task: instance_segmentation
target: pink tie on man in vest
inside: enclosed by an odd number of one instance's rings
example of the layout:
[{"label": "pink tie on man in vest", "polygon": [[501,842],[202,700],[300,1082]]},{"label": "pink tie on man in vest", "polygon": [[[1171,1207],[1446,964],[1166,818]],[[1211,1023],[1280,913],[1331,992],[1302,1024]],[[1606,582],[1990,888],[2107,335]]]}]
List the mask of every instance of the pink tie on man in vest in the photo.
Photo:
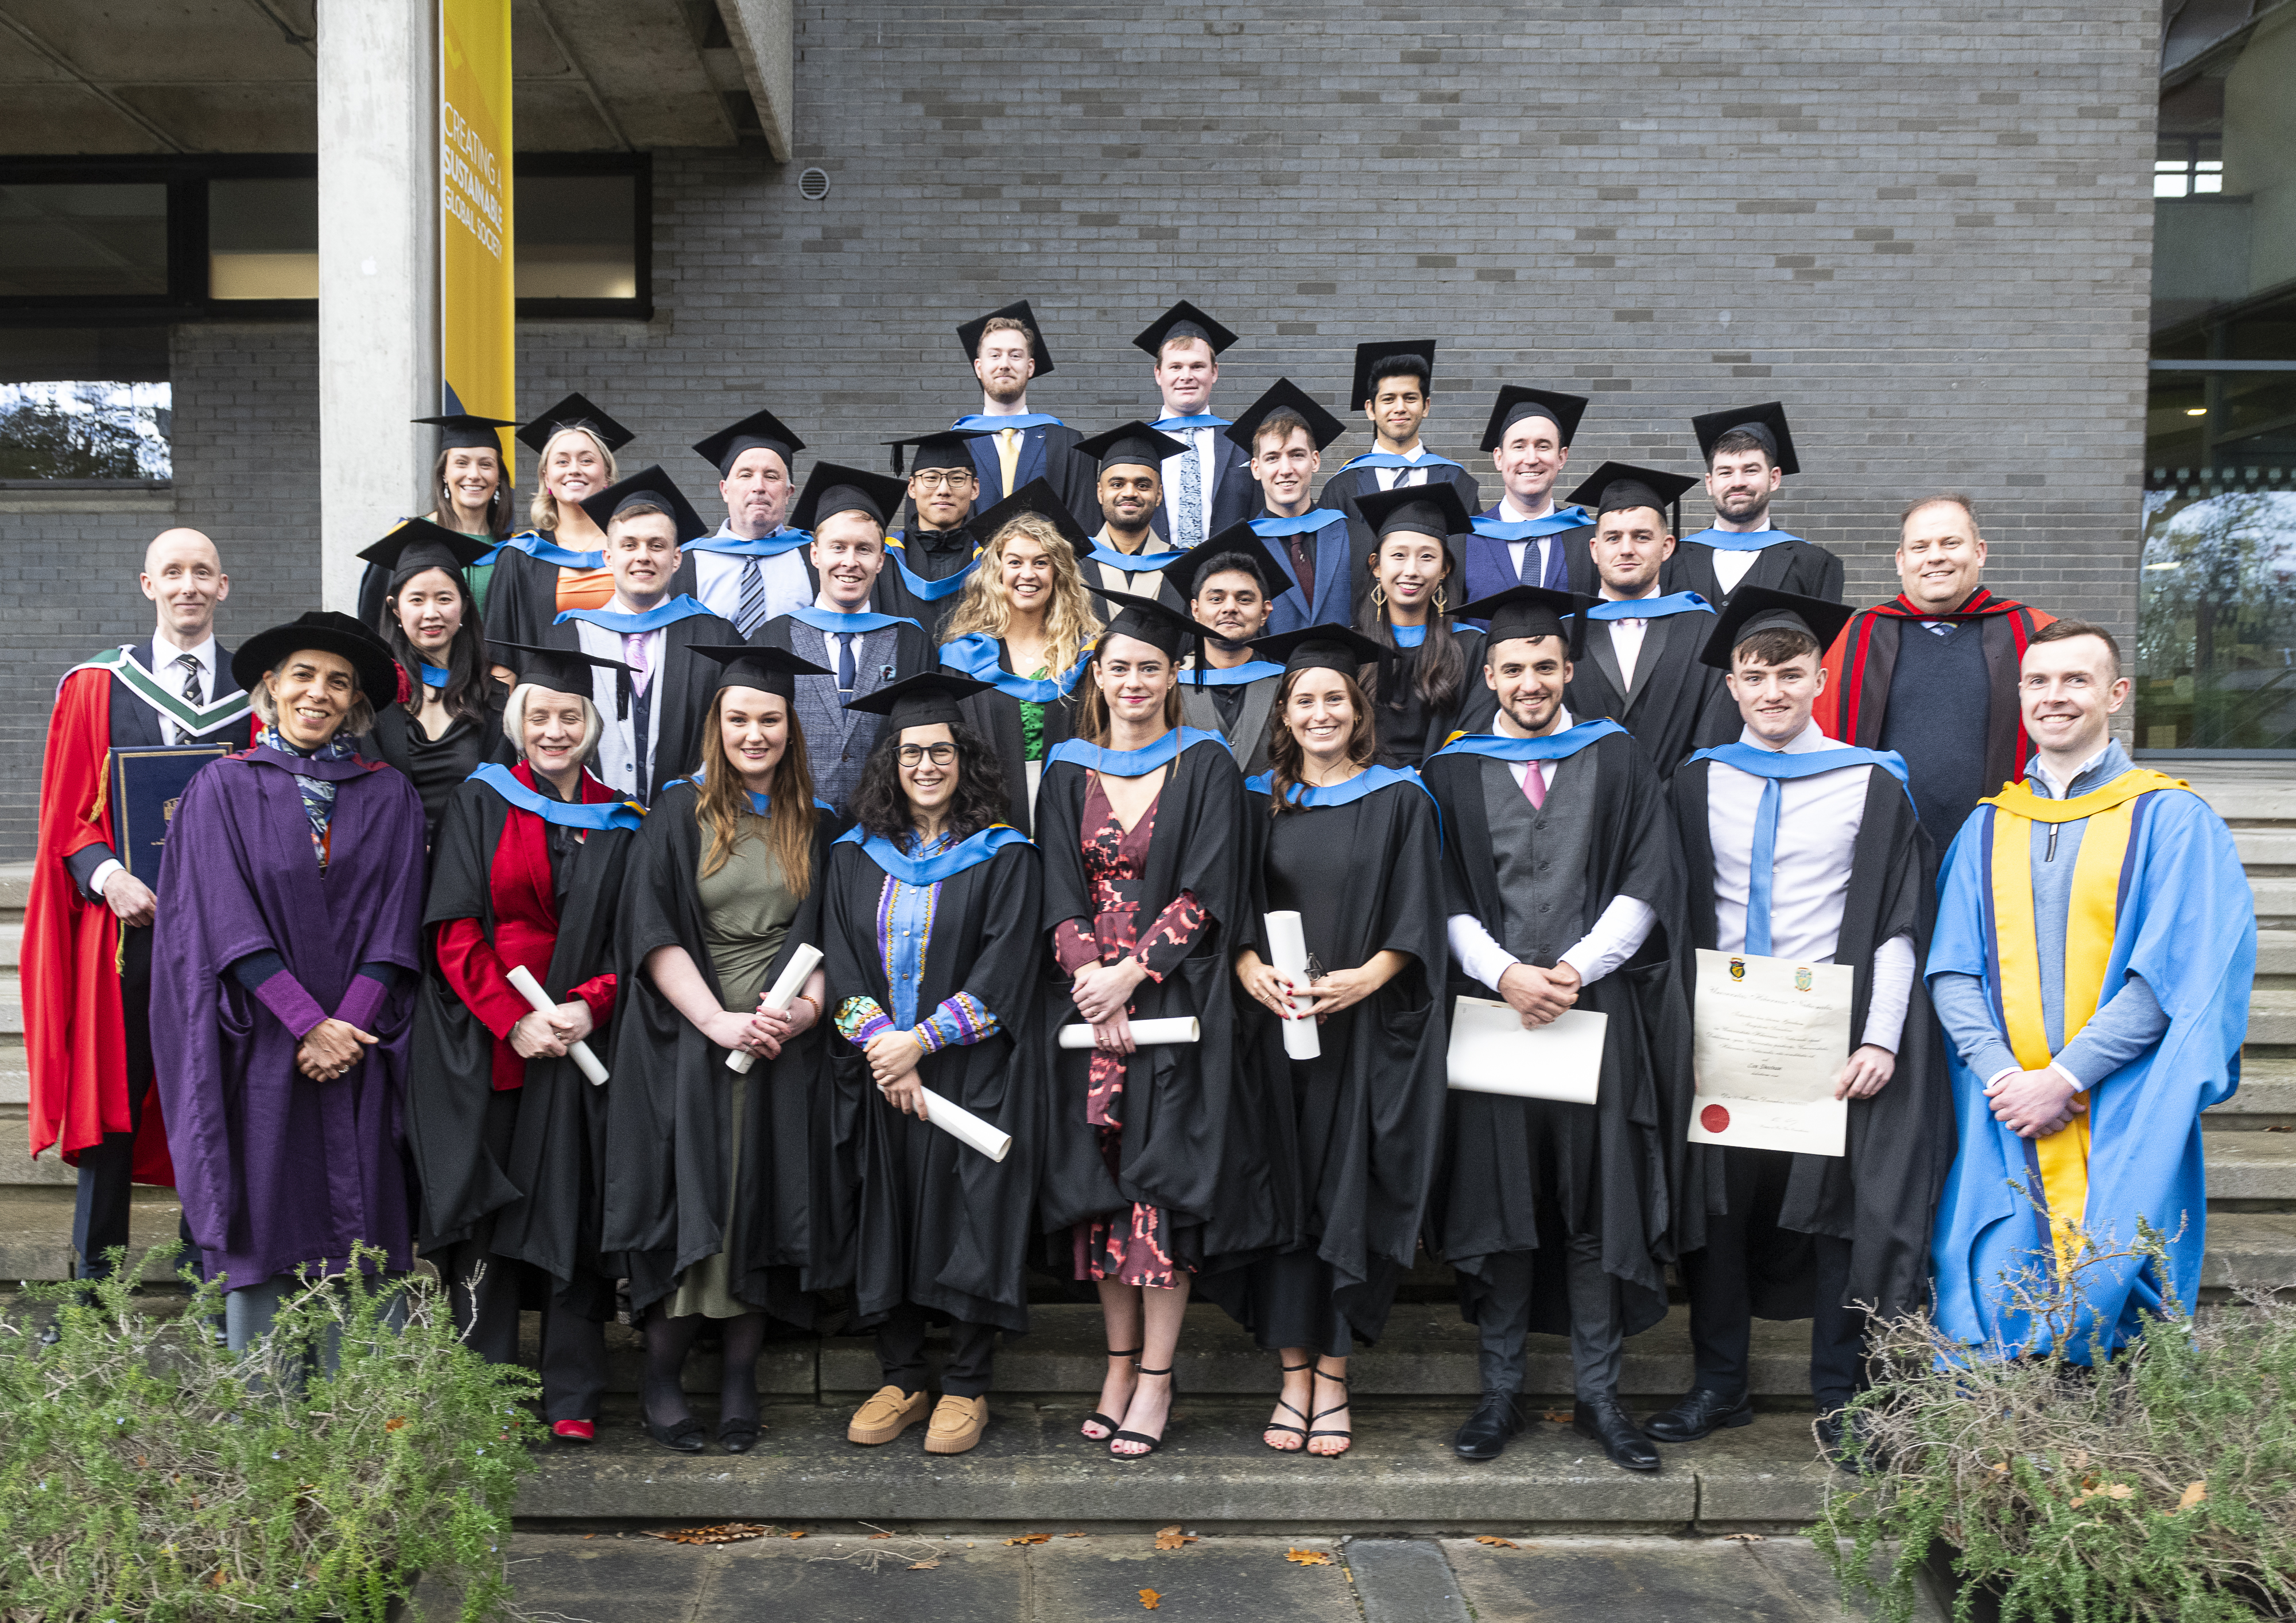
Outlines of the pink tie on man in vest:
[{"label": "pink tie on man in vest", "polygon": [[1543,808],[1546,790],[1539,761],[1527,762],[1522,782],[1524,791],[1534,808]]},{"label": "pink tie on man in vest", "polygon": [[622,637],[624,661],[633,668],[633,684],[639,693],[647,692],[651,675],[648,647],[651,634],[627,634]]}]

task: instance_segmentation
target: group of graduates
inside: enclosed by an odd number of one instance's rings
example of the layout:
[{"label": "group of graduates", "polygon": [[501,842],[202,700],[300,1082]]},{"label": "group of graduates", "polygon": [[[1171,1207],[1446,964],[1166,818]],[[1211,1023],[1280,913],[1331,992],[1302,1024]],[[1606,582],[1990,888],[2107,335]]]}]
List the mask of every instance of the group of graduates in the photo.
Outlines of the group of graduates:
[{"label": "group of graduates", "polygon": [[[1528,1336],[1570,1337],[1577,1428],[1625,1469],[1751,1416],[1751,1319],[1812,1319],[1811,1385],[1830,1447],[1862,1381],[1867,1316],[1928,1308],[1972,1346],[2030,1348],[1998,1279],[2155,1224],[2170,1249],[2085,1274],[2079,1357],[2195,1287],[2204,1226],[2197,1114],[2236,1083],[2254,913],[2225,826],[2175,780],[2135,767],[2107,730],[2128,690],[2110,635],[1989,594],[1974,511],[1949,495],[1906,510],[1895,601],[1852,613],[1834,555],[1769,523],[1797,456],[1777,403],[1694,419],[1715,524],[1679,540],[1673,512],[1698,479],[1610,463],[1558,498],[1584,398],[1507,386],[1483,435],[1505,494],[1479,513],[1473,476],[1424,447],[1434,344],[1361,345],[1351,395],[1378,444],[1316,486],[1341,419],[1281,381],[1231,422],[1210,410],[1228,329],[1183,302],[1141,333],[1164,413],[1085,439],[1026,400],[1053,363],[1025,303],[964,325],[983,412],[892,444],[892,475],[817,461],[798,486],[799,436],[763,410],[701,441],[727,511],[714,533],[662,468],[617,469],[629,431],[578,394],[523,425],[443,417],[435,509],[370,547],[360,617],[316,611],[223,650],[212,625],[230,584],[207,537],[173,529],[152,543],[142,579],[159,627],[66,676],[52,721],[24,961],[34,1139],[79,1167],[75,1249],[89,1275],[125,1241],[130,1183],[173,1184],[235,1347],[258,1337],[299,1275],[435,1262],[475,1348],[514,1359],[522,1308],[539,1309],[545,1416],[567,1442],[594,1438],[618,1298],[644,1337],[644,1424],[668,1449],[744,1451],[759,1435],[754,1365],[770,1326],[816,1327],[829,1299],[874,1338],[883,1376],[848,1436],[959,1454],[983,1435],[996,1337],[1027,1330],[1032,1271],[1099,1296],[1110,1362],[1083,1437],[1123,1460],[1159,1448],[1190,1294],[1227,1310],[1279,1364],[1267,1447],[1330,1456],[1350,1445],[1347,1369],[1423,1250],[1449,1265],[1480,1344],[1481,1398],[1454,1446],[1488,1460],[1523,1426]],[[1853,970],[1846,1152],[1835,1157],[1693,1143],[1697,948]],[[1447,1088],[1448,1028],[1460,996],[1503,1001],[1533,1029],[1575,1008],[1608,1016],[1594,1103]],[[222,740],[174,807],[155,886],[122,863],[104,795],[110,752]],[[1665,1314],[1670,1269],[1688,1298],[1696,1373],[1681,1400],[1638,1422],[1619,1401],[1621,1343]],[[705,1329],[724,1355],[714,1432],[688,1408],[683,1370]],[[529,529],[511,535],[504,427],[540,459]],[[1286,973],[1268,915],[1297,913],[1308,967]],[[1007,1142],[997,1157],[947,1131],[952,1104]],[[1315,1022],[1316,1057],[1289,1057],[1297,1021]],[[925,1342],[948,1330],[932,1402]]]}]

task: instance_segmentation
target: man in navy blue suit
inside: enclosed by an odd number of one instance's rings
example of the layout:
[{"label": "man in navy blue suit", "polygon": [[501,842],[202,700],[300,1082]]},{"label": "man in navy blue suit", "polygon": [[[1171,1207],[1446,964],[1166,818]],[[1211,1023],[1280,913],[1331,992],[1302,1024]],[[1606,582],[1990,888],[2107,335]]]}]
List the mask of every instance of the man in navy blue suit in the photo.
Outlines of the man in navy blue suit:
[{"label": "man in navy blue suit", "polygon": [[1473,534],[1464,544],[1465,596],[1476,601],[1518,584],[1592,595],[1600,583],[1589,551],[1595,521],[1578,506],[1557,507],[1555,488],[1569,461],[1570,443],[1588,403],[1586,398],[1507,384],[1497,395],[1481,441],[1504,484],[1502,500],[1476,517]]},{"label": "man in navy blue suit", "polygon": [[1334,507],[1319,506],[1311,496],[1323,449],[1346,430],[1343,423],[1286,379],[1278,379],[1225,433],[1249,457],[1248,469],[1259,491],[1259,511],[1250,528],[1283,570],[1269,584],[1271,598],[1268,635],[1324,624],[1353,624],[1354,577],[1374,546],[1369,528]]},{"label": "man in navy blue suit", "polygon": [[985,510],[1041,476],[1048,480],[1070,512],[1089,529],[1100,522],[1090,469],[1072,453],[1081,437],[1055,416],[1029,410],[1028,384],[1055,368],[1028,301],[1023,299],[958,326],[958,335],[982,389],[981,411],[958,419],[953,427],[987,431],[969,447],[980,488],[975,509]]},{"label": "man in navy blue suit", "polygon": [[1153,533],[1177,551],[1195,548],[1211,535],[1251,516],[1258,496],[1247,465],[1250,455],[1220,432],[1230,424],[1212,412],[1210,398],[1218,379],[1218,356],[1235,342],[1237,335],[1188,301],[1181,300],[1164,312],[1133,340],[1136,346],[1154,358],[1153,376],[1161,398],[1163,415],[1151,426],[1182,444],[1183,452],[1167,460],[1160,471],[1164,499],[1150,518]]}]

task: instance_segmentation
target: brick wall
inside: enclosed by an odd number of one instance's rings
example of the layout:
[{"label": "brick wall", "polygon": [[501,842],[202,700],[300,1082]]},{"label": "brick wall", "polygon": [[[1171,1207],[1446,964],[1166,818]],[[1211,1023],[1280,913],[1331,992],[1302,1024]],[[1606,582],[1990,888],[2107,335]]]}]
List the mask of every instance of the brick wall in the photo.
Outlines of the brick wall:
[{"label": "brick wall", "polygon": [[[1805,467],[1774,509],[1778,522],[1846,555],[1853,598],[1886,594],[1896,511],[1909,494],[1951,487],[1974,495],[1993,546],[1992,584],[2054,611],[2134,626],[2158,8],[2141,0],[2039,7],[1727,0],[1702,8],[1564,0],[1429,10],[1356,0],[1308,5],[801,5],[798,7],[798,160],[777,169],[758,151],[657,155],[653,322],[534,326],[521,332],[521,401],[531,407],[578,386],[641,432],[622,463],[665,463],[714,518],[710,473],[685,445],[758,404],[771,405],[824,457],[882,467],[880,440],[945,422],[979,399],[951,329],[996,303],[1029,297],[1059,365],[1030,401],[1089,431],[1155,406],[1145,361],[1128,338],[1175,297],[1192,297],[1238,330],[1214,405],[1234,410],[1280,373],[1337,406],[1358,338],[1439,336],[1432,445],[1498,485],[1474,444],[1496,384],[1521,381],[1594,396],[1572,461],[1584,472],[1608,456],[1690,470],[1689,415],[1738,402],[1786,400]],[[177,508],[225,543],[236,586],[225,635],[305,607],[316,586],[315,341],[308,328],[182,328],[176,339]],[[73,627],[37,605],[9,604],[10,658],[41,701],[64,663],[144,624],[141,600],[113,583],[146,532],[0,509],[12,559],[55,554]],[[38,718],[0,725],[0,857],[27,849]],[[796,171],[815,165],[832,180],[825,201],[802,200]],[[1369,443],[1358,429],[1326,469]]]}]

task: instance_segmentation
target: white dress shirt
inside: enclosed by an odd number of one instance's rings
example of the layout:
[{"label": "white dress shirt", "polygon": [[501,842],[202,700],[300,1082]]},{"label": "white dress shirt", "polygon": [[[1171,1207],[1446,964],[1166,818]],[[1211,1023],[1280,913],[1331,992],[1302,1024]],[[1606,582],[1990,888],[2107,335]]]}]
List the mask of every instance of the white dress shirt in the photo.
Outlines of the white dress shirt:
[{"label": "white dress shirt", "polygon": [[[1383,467],[1373,470],[1379,489],[1384,491],[1402,487],[1414,487],[1426,484],[1430,470],[1421,466],[1407,468]],[[1423,442],[1417,442],[1409,450],[1399,454],[1410,462],[1419,463],[1431,455]]]},{"label": "white dress shirt", "polygon": [[[648,787],[639,782],[635,734],[636,709],[627,717],[618,717],[618,670],[593,668],[593,699],[603,722],[594,769],[602,783],[625,795],[644,798]],[[627,663],[624,635],[584,620],[575,622],[581,652]],[[658,696],[666,633],[659,629],[645,634],[649,686]],[[657,758],[662,708],[657,701],[647,707],[648,734],[644,757],[650,764]],[[607,606],[615,612],[636,612],[616,597]]]},{"label": "white dress shirt", "polygon": [[1648,617],[1626,617],[1619,619],[1599,620],[1596,624],[1608,627],[1612,649],[1620,665],[1621,679],[1628,690],[1631,690],[1639,657],[1649,623]]},{"label": "white dress shirt", "polygon": [[[1543,582],[1548,562],[1548,548],[1560,544],[1558,535],[1552,535],[1506,543],[1513,570],[1517,579],[1522,579],[1526,549],[1538,548],[1538,564],[1533,578],[1534,582]],[[1505,522],[1525,522],[1552,515],[1554,505],[1550,497],[1547,513],[1531,513],[1514,504],[1511,496],[1503,496],[1497,518]]]},{"label": "white dress shirt", "polygon": [[[1771,956],[1800,963],[1831,962],[1835,954],[1871,774],[1881,768],[1861,764],[1781,782],[1771,903]],[[1758,809],[1768,780],[1717,761],[1710,764],[1708,779],[1709,824],[1716,884],[1717,947],[1726,953],[1743,952],[1751,862]],[[1895,1052],[1900,1043],[1915,969],[1912,938],[1901,933],[1876,948],[1868,1013],[1861,1041]],[[1811,720],[1779,753],[1798,754],[1838,748]],[[1738,742],[1756,749],[1775,750],[1747,727]]]},{"label": "white dress shirt", "polygon": [[[1626,963],[1640,949],[1656,922],[1655,910],[1641,900],[1620,893],[1611,901],[1592,928],[1559,957],[1578,973],[1582,987],[1594,984]],[[1504,972],[1521,961],[1499,945],[1479,918],[1464,913],[1448,916],[1447,934],[1451,955],[1464,973],[1497,993]],[[1538,772],[1543,793],[1552,787],[1558,762],[1551,760],[1505,763],[1518,786],[1527,786],[1528,774]],[[1575,725],[1566,709],[1559,716],[1557,732]]]},{"label": "white dress shirt", "polygon": [[1717,578],[1725,593],[1733,592],[1750,571],[1766,548],[1744,549],[1710,547]]},{"label": "white dress shirt", "polygon": [[[733,625],[739,625],[741,577],[745,557],[698,550],[691,553],[695,564],[695,597],[711,611]],[[770,619],[811,603],[816,591],[805,568],[805,548],[797,546],[775,557],[758,559],[766,598],[765,617]],[[732,531],[722,523],[716,536],[731,538]]]},{"label": "white dress shirt", "polygon": [[[152,643],[153,676],[169,693],[182,693],[186,672],[174,661],[187,652],[199,662],[196,676],[198,692],[193,702],[204,706],[215,696],[219,656],[217,643],[212,635],[194,646],[183,649],[170,641],[163,630],[155,629]],[[105,859],[91,873],[86,882],[87,892],[96,899],[102,899],[103,887],[114,871],[122,871],[124,865],[114,859]],[[164,716],[159,718],[163,742],[170,746],[184,743],[190,735]]]}]

